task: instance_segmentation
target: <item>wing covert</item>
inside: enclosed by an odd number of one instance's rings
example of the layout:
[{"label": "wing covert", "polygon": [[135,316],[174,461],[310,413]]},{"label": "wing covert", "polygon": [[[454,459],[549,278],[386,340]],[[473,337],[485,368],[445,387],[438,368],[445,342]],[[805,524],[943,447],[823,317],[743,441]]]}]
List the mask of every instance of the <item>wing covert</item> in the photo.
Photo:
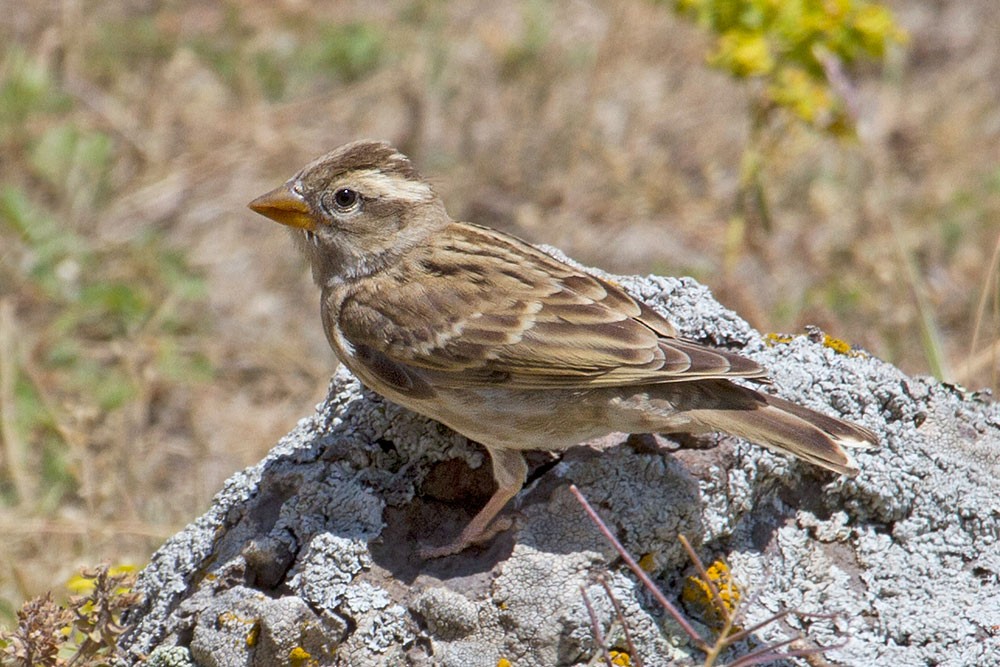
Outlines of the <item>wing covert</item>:
[{"label": "wing covert", "polygon": [[[724,377],[763,378],[764,369],[749,359],[678,337],[668,321],[616,286],[578,270],[513,237],[472,225],[454,224],[432,240],[433,247],[420,248],[379,275],[353,284],[340,303],[339,326],[345,339],[385,367],[390,360],[435,386],[504,386],[527,389],[570,388],[635,385]],[[417,268],[421,280],[407,280]]]}]

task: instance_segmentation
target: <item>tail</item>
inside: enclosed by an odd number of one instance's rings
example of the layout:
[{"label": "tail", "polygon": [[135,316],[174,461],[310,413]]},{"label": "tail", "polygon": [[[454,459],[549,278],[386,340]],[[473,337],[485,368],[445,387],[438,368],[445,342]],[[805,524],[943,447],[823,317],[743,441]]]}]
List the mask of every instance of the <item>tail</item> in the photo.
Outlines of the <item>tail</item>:
[{"label": "tail", "polygon": [[845,475],[854,476],[860,471],[846,448],[870,448],[878,446],[878,439],[874,433],[858,425],[820,413],[785,400],[724,381],[719,381],[710,385],[702,397],[711,397],[714,405],[709,407],[703,399],[684,414],[697,425],[707,430],[727,432],[780,452],[787,453],[809,462]]}]

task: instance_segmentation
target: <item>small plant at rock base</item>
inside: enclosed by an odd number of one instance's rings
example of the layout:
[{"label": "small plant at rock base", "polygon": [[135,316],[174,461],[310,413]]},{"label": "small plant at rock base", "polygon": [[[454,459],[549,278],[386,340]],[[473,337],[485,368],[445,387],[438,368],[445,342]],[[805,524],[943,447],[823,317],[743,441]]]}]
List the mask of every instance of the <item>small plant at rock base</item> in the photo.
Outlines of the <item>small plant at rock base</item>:
[{"label": "small plant at rock base", "polygon": [[65,631],[72,621],[73,615],[70,610],[62,607],[53,601],[51,592],[26,602],[17,613],[17,627],[11,632],[0,632],[0,654],[5,665],[36,665],[43,667],[65,663],[59,659],[59,654],[65,640]]},{"label": "small plant at rock base", "polygon": [[[711,620],[717,627],[716,639],[710,641],[702,637],[676,606],[667,599],[635,559],[629,554],[575,485],[571,485],[570,489],[589,517],[659,604],[682,629],[694,646],[705,654],[703,667],[715,667],[723,653],[738,643],[750,639],[763,628],[779,622],[787,616],[832,619],[832,615],[807,613],[794,610],[785,610],[747,628],[741,628],[739,622],[742,594],[733,595],[734,588],[727,568],[723,577],[718,570],[713,576],[706,568],[683,535],[678,536],[696,569],[700,583],[699,588],[706,591],[716,616]],[[819,646],[809,643],[803,636],[795,636],[789,639],[765,645],[737,658],[724,667],[747,667],[751,665],[760,665],[796,657],[822,656],[825,652],[839,646]],[[612,652],[607,645],[588,597],[584,593],[584,602],[590,614],[595,641],[603,653],[606,665],[614,665],[611,654],[625,651]],[[609,587],[604,586],[614,606],[617,620],[625,628],[630,664],[641,667],[642,663],[628,634],[623,614]],[[720,592],[719,581],[728,589],[726,595]]]},{"label": "small plant at rock base", "polygon": [[134,568],[111,568],[107,563],[95,568],[85,569],[70,582],[70,588],[88,591],[84,594],[71,596],[65,606],[54,603],[51,593],[28,601],[22,606],[17,615],[17,626],[12,632],[0,631],[0,664],[12,667],[98,667],[111,664],[116,654],[117,641],[126,628],[120,622],[121,613],[139,602],[140,594],[132,590],[135,579]]}]

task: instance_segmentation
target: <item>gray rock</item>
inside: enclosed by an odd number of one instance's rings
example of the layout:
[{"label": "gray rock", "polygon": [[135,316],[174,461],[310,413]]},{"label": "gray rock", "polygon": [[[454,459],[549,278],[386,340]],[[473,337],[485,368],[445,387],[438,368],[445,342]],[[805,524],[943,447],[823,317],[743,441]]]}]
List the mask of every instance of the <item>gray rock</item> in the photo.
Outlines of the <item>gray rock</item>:
[{"label": "gray rock", "polygon": [[193,660],[189,648],[182,646],[161,646],[154,650],[145,662],[146,667],[196,667],[196,663]]},{"label": "gray rock", "polygon": [[[490,493],[489,467],[484,451],[442,426],[367,393],[344,369],[335,373],[328,399],[277,444],[265,461],[232,477],[207,513],[160,548],[139,580],[146,601],[130,614],[122,647],[134,660],[156,649],[165,658],[185,646],[198,665],[425,665],[495,667],[503,657],[516,667],[593,664],[602,660],[580,590],[586,590],[609,646],[625,649],[623,625],[627,625],[644,664],[653,667],[702,657],[619,560],[567,489],[576,483],[634,556],[646,556],[668,597],[676,598],[688,561],[675,536],[687,534],[706,562],[723,556],[744,593],[743,626],[750,627],[787,608],[824,617],[790,615],[758,630],[737,651],[801,635],[828,647],[827,659],[845,665],[1000,665],[1000,406],[927,378],[911,378],[865,353],[839,354],[817,332],[772,345],[691,279],[609,277],[669,317],[686,336],[736,348],[770,368],[776,391],[788,399],[856,421],[881,434],[882,448],[857,455],[862,472],[856,479],[842,478],[733,438],[714,434],[697,440],[714,448],[689,448],[692,439],[614,437],[566,452],[557,464],[538,454],[538,477],[517,497],[516,526],[483,548],[425,563],[416,554],[421,541],[442,541],[456,534]],[[604,580],[622,608],[620,619],[599,580]]]}]

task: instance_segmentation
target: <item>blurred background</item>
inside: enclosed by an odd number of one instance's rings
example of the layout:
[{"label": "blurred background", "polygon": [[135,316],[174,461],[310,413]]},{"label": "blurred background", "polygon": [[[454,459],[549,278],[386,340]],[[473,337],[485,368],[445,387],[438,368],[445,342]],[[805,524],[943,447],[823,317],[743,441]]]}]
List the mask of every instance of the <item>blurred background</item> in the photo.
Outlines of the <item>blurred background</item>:
[{"label": "blurred background", "polygon": [[[82,563],[142,564],[163,540],[203,512],[228,475],[254,462],[321,399],[336,363],[320,328],[317,291],[283,228],[246,210],[246,202],[285,180],[309,160],[351,139],[383,137],[397,144],[435,185],[453,216],[503,229],[612,272],[693,275],[761,331],[797,334],[811,323],[914,374],[932,374],[973,389],[997,386],[1000,333],[1000,39],[1000,15],[993,0],[897,0],[847,16],[851,0],[805,1],[793,24],[763,26],[752,14],[777,5],[765,0],[436,2],[432,0],[128,1],[43,0],[4,3],[0,19],[0,479],[0,625],[9,623],[22,599],[61,586]],[[779,48],[808,32],[833,38]]]}]

